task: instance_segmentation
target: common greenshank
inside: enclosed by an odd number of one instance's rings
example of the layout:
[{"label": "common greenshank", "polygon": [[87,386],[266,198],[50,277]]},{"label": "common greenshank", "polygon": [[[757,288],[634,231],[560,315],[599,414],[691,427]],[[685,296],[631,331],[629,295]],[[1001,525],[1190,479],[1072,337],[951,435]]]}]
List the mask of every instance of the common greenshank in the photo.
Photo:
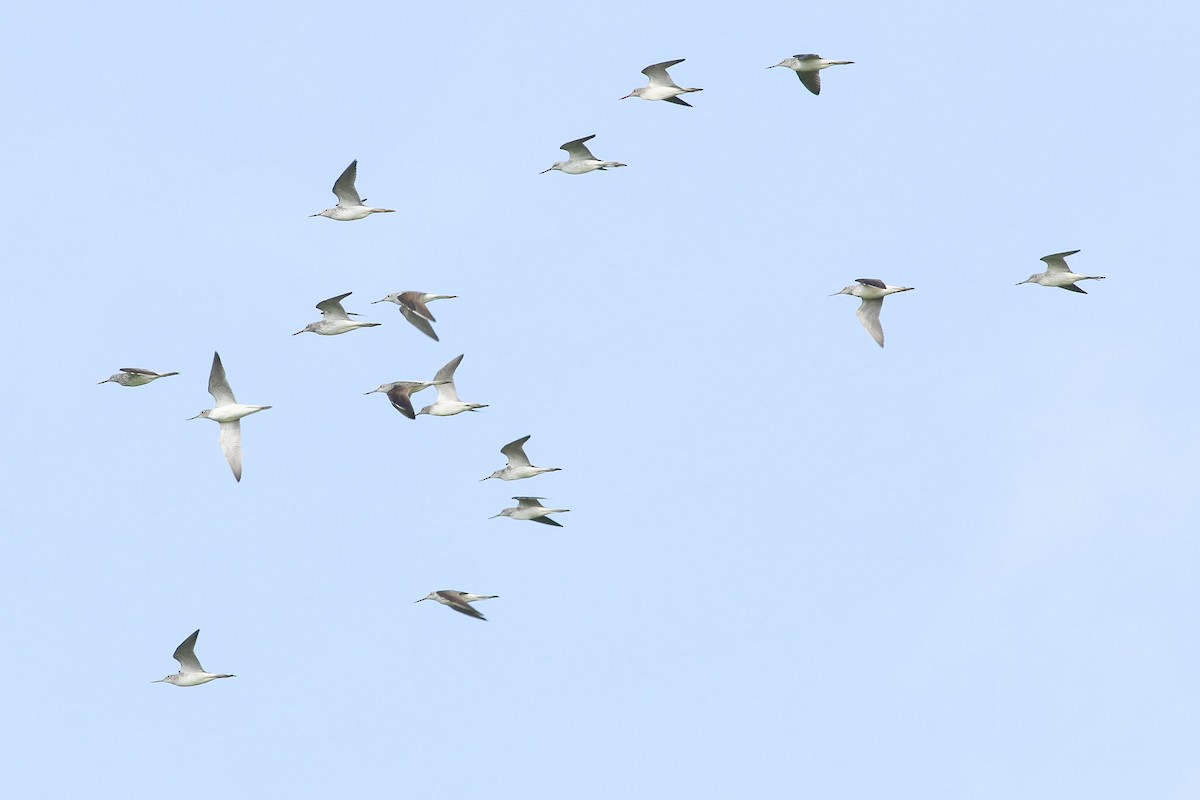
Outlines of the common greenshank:
[{"label": "common greenshank", "polygon": [[411,394],[415,393],[435,385],[439,385],[439,380],[429,382],[409,381],[392,382],[380,385],[377,389],[365,392],[363,396],[378,392],[385,393],[394,408],[409,419],[415,420],[416,415],[411,400]]},{"label": "common greenshank", "polygon": [[798,54],[783,60],[779,63],[767,68],[785,67],[793,70],[806,88],[815,95],[820,95],[821,85],[820,71],[834,65],[844,65],[853,64],[853,61],[843,61],[827,60],[816,54]]},{"label": "common greenshank", "polygon": [[125,387],[134,387],[146,385],[160,378],[178,375],[178,372],[158,373],[149,370],[137,368],[121,368],[119,372],[102,381],[98,385],[108,382],[112,382]]},{"label": "common greenshank", "polygon": [[557,162],[539,174],[544,174],[550,171],[555,170],[574,175],[583,174],[596,170],[605,170],[610,167],[624,167],[628,165],[620,162],[598,160],[589,150],[584,143],[595,137],[594,134],[564,143],[560,148],[568,153],[570,158],[566,161]]},{"label": "common greenshank", "polygon": [[349,296],[353,292],[348,292],[341,295],[324,300],[317,304],[316,308],[322,312],[323,316],[322,320],[308,324],[304,329],[292,335],[299,335],[305,332],[313,332],[323,336],[339,335],[360,328],[379,326],[381,323],[350,320],[348,313],[341,304],[342,300]]},{"label": "common greenshank", "polygon": [[197,658],[194,651],[199,632],[199,628],[178,646],[173,654],[173,658],[181,664],[180,672],[169,675],[162,679],[153,682],[164,682],[180,687],[188,687],[200,685],[216,679],[236,677],[236,675],[211,673],[204,670]]},{"label": "common greenshank", "polygon": [[518,506],[504,509],[492,518],[506,516],[516,520],[527,520],[562,528],[561,524],[549,518],[547,514],[568,512],[570,509],[549,508],[542,506],[539,501],[546,498],[538,497],[516,496],[511,499],[518,500]]},{"label": "common greenshank", "polygon": [[530,439],[532,435],[527,435],[503,446],[500,452],[507,457],[507,464],[505,468],[496,471],[479,482],[494,478],[506,481],[530,478],[543,473],[562,470],[559,468],[545,468],[532,466],[523,449],[523,445]]},{"label": "common greenshank", "polygon": [[910,290],[914,287],[889,286],[879,279],[869,278],[859,278],[856,285],[847,287],[830,296],[845,294],[860,298],[862,302],[856,313],[859,320],[881,348],[884,346],[884,335],[879,318],[883,300],[887,295]]},{"label": "common greenshank", "polygon": [[686,59],[678,59],[651,65],[641,71],[650,79],[647,87],[639,87],[620,99],[626,99],[630,97],[639,97],[647,101],[662,100],[691,108],[690,104],[678,97],[678,95],[703,90],[696,88],[686,88],[678,86],[668,74],[667,69],[684,61]]},{"label": "common greenshank", "polygon": [[419,330],[437,342],[439,338],[430,323],[436,321],[426,304],[433,301],[443,299],[453,299],[458,296],[436,294],[413,291],[407,291],[390,294],[382,299],[372,303],[390,302],[395,303],[406,320]]},{"label": "common greenshank", "polygon": [[433,600],[463,614],[486,621],[486,617],[469,604],[477,601],[498,598],[494,595],[480,595],[454,590],[438,590],[414,602],[418,603],[427,600]]},{"label": "common greenshank", "polygon": [[220,442],[223,453],[232,470],[236,480],[240,482],[242,471],[242,454],[240,420],[248,415],[271,408],[271,406],[238,404],[228,382],[219,354],[215,352],[209,380],[208,390],[216,402],[216,407],[204,410],[190,419],[205,418],[218,422],[220,426]]},{"label": "common greenshank", "polygon": [[344,170],[335,183],[332,190],[338,200],[337,206],[309,216],[316,217],[324,217],[339,221],[352,221],[362,219],[374,213],[395,213],[392,209],[369,207],[365,205],[365,199],[361,199],[355,187],[357,164],[356,159]]},{"label": "common greenshank", "polygon": [[1078,293],[1088,294],[1083,289],[1075,285],[1077,281],[1086,280],[1103,280],[1105,276],[1088,276],[1077,274],[1071,271],[1064,259],[1081,251],[1074,250],[1048,255],[1039,259],[1046,263],[1048,268],[1045,272],[1032,275],[1027,279],[1017,284],[1034,283],[1044,286],[1061,288]]},{"label": "common greenshank", "polygon": [[487,404],[465,403],[459,399],[454,381],[454,374],[464,356],[460,354],[445,365],[437,372],[432,382],[436,387],[438,395],[437,402],[423,408],[417,413],[435,416],[450,416],[487,407]]}]

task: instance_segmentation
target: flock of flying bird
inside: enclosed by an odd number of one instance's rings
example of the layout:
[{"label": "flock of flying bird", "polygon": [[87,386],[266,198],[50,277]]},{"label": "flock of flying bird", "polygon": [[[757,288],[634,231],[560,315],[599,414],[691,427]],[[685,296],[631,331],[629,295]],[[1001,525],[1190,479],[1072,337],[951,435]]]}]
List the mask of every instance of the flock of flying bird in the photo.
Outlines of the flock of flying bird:
[{"label": "flock of flying bird", "polygon": [[[397,411],[413,421],[418,415],[449,416],[484,408],[488,405],[460,401],[453,377],[464,356],[460,354],[442,367],[430,381],[406,380],[386,383],[364,394],[383,393]],[[208,389],[216,404],[189,419],[207,418],[220,424],[220,446],[238,482],[242,473],[240,419],[272,407],[237,403],[218,353],[214,353]],[[862,278],[830,296],[845,294],[859,298],[858,319],[880,348],[885,344],[879,317],[884,297],[914,288],[889,285],[877,278]],[[393,209],[369,207],[356,189],[357,161],[351,162],[332,187],[338,204],[311,216],[341,221],[361,220],[375,213],[394,213]],[[703,90],[678,86],[666,70],[683,62],[684,58],[650,65],[642,70],[649,82],[619,99],[634,97],[692,107],[679,96]],[[342,304],[350,292],[317,303],[323,319],[309,324],[293,335],[311,332],[328,337],[382,324],[352,319],[361,315],[346,311]],[[393,302],[407,321],[431,339],[439,340],[431,324],[437,321],[426,304],[436,300],[452,299],[456,296],[407,291],[390,294],[374,303]],[[172,654],[181,666],[180,671],[157,681],[183,687],[194,686],[235,675],[205,672],[194,653],[199,629],[184,640]],[[1104,277],[1073,273],[1064,259],[1079,252],[1075,250],[1043,256],[1047,269],[1017,284],[1032,283],[1087,294],[1075,284],[1083,280],[1100,280]],[[568,153],[568,160],[553,164],[541,174],[556,170],[573,176],[625,166],[622,162],[598,160],[585,145],[595,134],[564,143],[560,148]],[[500,452],[508,459],[505,467],[480,480],[521,480],[561,469],[532,466],[524,450],[528,435],[504,445]],[[820,95],[822,69],[855,62],[828,60],[814,54],[797,54],[767,68],[783,67],[793,70],[803,85],[814,95]],[[501,510],[497,515],[562,527],[548,516],[570,510],[543,506],[541,497],[517,496],[518,505]],[[487,619],[470,604],[497,597],[454,590],[437,590],[414,602],[432,600],[478,620]],[[158,373],[140,368],[124,368],[104,381],[137,388],[179,372]],[[410,396],[427,388],[436,388],[438,400],[416,411]]]}]

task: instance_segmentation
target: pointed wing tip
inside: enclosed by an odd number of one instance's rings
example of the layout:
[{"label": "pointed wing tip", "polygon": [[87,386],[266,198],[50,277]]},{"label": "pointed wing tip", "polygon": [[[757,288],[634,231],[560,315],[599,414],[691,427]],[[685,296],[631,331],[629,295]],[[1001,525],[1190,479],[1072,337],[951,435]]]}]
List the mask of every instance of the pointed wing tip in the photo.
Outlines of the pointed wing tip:
[{"label": "pointed wing tip", "polygon": [[821,90],[820,72],[796,72],[797,76],[801,82],[809,91],[815,95],[819,95]]}]

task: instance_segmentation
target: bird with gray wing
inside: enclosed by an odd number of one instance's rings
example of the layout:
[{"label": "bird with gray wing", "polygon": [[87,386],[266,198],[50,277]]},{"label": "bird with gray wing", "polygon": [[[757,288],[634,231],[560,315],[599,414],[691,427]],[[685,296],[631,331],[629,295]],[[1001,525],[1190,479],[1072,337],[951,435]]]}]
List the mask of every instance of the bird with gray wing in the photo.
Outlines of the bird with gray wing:
[{"label": "bird with gray wing", "polygon": [[814,95],[819,95],[821,90],[821,82],[820,71],[834,65],[844,65],[853,64],[853,61],[837,61],[825,59],[815,54],[798,54],[783,60],[779,63],[767,68],[783,67],[791,69],[795,72],[803,85]]},{"label": "bird with gray wing", "polygon": [[178,375],[178,372],[158,373],[149,370],[137,368],[121,368],[119,372],[98,383],[99,386],[110,381],[124,387],[136,387],[148,384],[160,378]]},{"label": "bird with gray wing", "polygon": [[353,321],[348,317],[354,312],[346,312],[341,302],[353,292],[348,292],[341,295],[324,300],[317,304],[316,308],[322,312],[323,316],[322,320],[308,324],[305,328],[292,335],[299,335],[305,332],[312,332],[325,336],[339,335],[360,328],[380,326],[382,323]]},{"label": "bird with gray wing", "polygon": [[678,59],[651,65],[643,69],[642,73],[648,77],[649,81],[647,86],[634,89],[627,95],[621,98],[638,97],[649,101],[660,100],[688,107],[693,106],[677,96],[681,94],[702,91],[698,88],[686,88],[678,86],[668,74],[667,69],[683,62],[686,59]]},{"label": "bird with gray wing", "polygon": [[438,371],[431,383],[436,386],[438,397],[436,402],[421,409],[417,415],[448,416],[456,415],[465,411],[474,411],[478,409],[487,407],[487,404],[469,403],[464,402],[459,399],[454,381],[455,372],[464,356],[460,354],[445,365]]},{"label": "bird with gray wing", "polygon": [[200,685],[217,679],[236,677],[236,675],[212,673],[205,671],[196,657],[194,649],[200,631],[198,629],[178,646],[173,654],[173,658],[179,662],[181,666],[179,672],[152,682],[164,682],[180,687],[188,687]]},{"label": "bird with gray wing", "polygon": [[884,297],[891,294],[913,290],[912,287],[889,286],[879,279],[871,278],[859,278],[855,286],[849,286],[830,296],[845,294],[860,298],[862,302],[856,313],[859,321],[880,347],[884,347],[884,333],[879,319]]},{"label": "bird with gray wing", "polygon": [[412,381],[401,381],[382,384],[374,390],[364,393],[364,396],[375,392],[385,393],[394,408],[409,419],[415,420],[416,414],[411,401],[411,395],[430,387],[438,385],[444,382],[435,380],[430,382]]},{"label": "bird with gray wing", "polygon": [[532,466],[522,447],[531,438],[530,434],[504,445],[500,452],[508,458],[505,468],[496,471],[479,482],[494,478],[507,481],[531,478],[537,475],[553,471],[560,471],[561,467],[545,468]]},{"label": "bird with gray wing", "polygon": [[455,590],[438,590],[414,602],[418,603],[427,600],[433,600],[463,614],[477,619],[486,621],[484,615],[468,604],[478,601],[497,598],[498,596],[479,595]]},{"label": "bird with gray wing", "polygon": [[559,523],[551,519],[546,515],[554,513],[566,513],[570,509],[550,508],[542,506],[540,500],[547,498],[538,497],[518,496],[511,498],[518,501],[518,506],[504,509],[492,518],[506,516],[515,520],[527,520],[558,527],[564,527]]},{"label": "bird with gray wing", "polygon": [[544,174],[553,170],[557,170],[567,174],[578,175],[597,170],[606,170],[610,167],[614,168],[628,166],[620,162],[598,160],[584,143],[596,137],[594,134],[562,144],[559,148],[569,153],[568,161],[557,162],[539,174]]},{"label": "bird with gray wing", "polygon": [[427,303],[442,299],[453,299],[458,296],[427,293],[412,291],[406,291],[390,294],[382,299],[371,303],[392,302],[398,306],[401,313],[407,321],[430,338],[439,342],[439,338],[430,323],[437,321],[428,308]]},{"label": "bird with gray wing", "polygon": [[215,352],[210,375],[208,392],[214,397],[216,404],[215,408],[203,410],[190,419],[205,418],[218,422],[220,426],[220,443],[224,454],[236,478],[239,483],[242,475],[242,453],[240,420],[244,417],[272,407],[237,403],[226,376],[219,354]]},{"label": "bird with gray wing", "polygon": [[1047,265],[1047,271],[1032,275],[1027,279],[1017,284],[1034,283],[1044,286],[1061,288],[1077,293],[1088,294],[1083,289],[1077,286],[1076,282],[1083,280],[1104,280],[1105,276],[1087,276],[1075,273],[1068,267],[1065,258],[1080,253],[1080,249],[1048,255],[1039,259]]},{"label": "bird with gray wing", "polygon": [[361,199],[355,186],[357,171],[357,160],[353,160],[336,181],[332,190],[338,201],[334,207],[309,216],[314,217],[324,217],[338,221],[352,221],[362,219],[374,213],[395,213],[392,209],[369,207],[365,205],[365,199]]}]

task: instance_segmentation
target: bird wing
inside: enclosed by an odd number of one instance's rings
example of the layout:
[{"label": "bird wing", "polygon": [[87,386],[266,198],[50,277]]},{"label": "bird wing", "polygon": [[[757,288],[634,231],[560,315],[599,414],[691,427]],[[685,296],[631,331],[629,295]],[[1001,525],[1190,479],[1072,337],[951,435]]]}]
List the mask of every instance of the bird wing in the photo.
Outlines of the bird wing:
[{"label": "bird wing", "polygon": [[395,409],[410,419],[415,419],[416,415],[410,397],[411,385],[404,385],[394,387],[385,394]]},{"label": "bird wing", "polygon": [[594,156],[584,143],[596,137],[595,134],[565,143],[559,147],[569,154],[569,161],[596,160]]},{"label": "bird wing", "polygon": [[547,516],[533,517],[531,520],[532,521],[557,527],[563,527],[562,525],[554,520]]},{"label": "bird wing", "polygon": [[198,629],[183,641],[176,649],[173,654],[173,658],[181,664],[181,673],[189,673],[203,672],[205,671],[196,657],[194,650],[200,629]]},{"label": "bird wing", "polygon": [[436,322],[436,318],[432,315],[425,302],[421,299],[423,293],[415,291],[401,292],[397,297],[399,301],[401,308],[407,308],[432,322]]},{"label": "bird wing", "polygon": [[686,59],[679,59],[646,66],[641,72],[648,77],[650,85],[657,85],[680,88],[667,73],[667,69],[684,61]]},{"label": "bird wing", "polygon": [[870,286],[882,289],[888,289],[887,285],[881,279],[867,278],[859,278],[855,281],[864,286]]},{"label": "bird wing", "polygon": [[472,617],[486,621],[484,615],[470,605],[467,601],[462,598],[463,592],[447,591],[439,591],[438,595],[442,597],[448,601],[448,607]]},{"label": "bird wing", "polygon": [[530,462],[523,450],[523,446],[532,435],[528,435],[519,439],[509,443],[502,447],[500,452],[508,458],[508,466],[530,466]]},{"label": "bird wing", "polygon": [[348,316],[340,301],[349,296],[353,292],[348,292],[338,296],[324,300],[317,304],[316,308],[321,311],[325,320],[347,320]]},{"label": "bird wing", "polygon": [[406,320],[415,327],[429,337],[436,341],[440,341],[429,320],[405,305],[400,305],[400,311]]},{"label": "bird wing", "polygon": [[434,381],[448,381],[436,386],[439,401],[460,402],[453,382],[455,372],[465,355],[461,354],[445,365],[436,373]]},{"label": "bird wing", "polygon": [[663,98],[664,101],[683,106],[689,107],[693,107],[691,104],[683,100],[677,96]]},{"label": "bird wing", "polygon": [[863,326],[880,346],[884,347],[884,335],[880,321],[880,313],[883,300],[879,299],[863,299],[856,313],[858,318]]},{"label": "bird wing", "polygon": [[1087,292],[1081,288],[1074,284],[1067,284],[1060,287],[1061,288],[1078,293],[1087,294]]},{"label": "bird wing", "polygon": [[237,402],[227,379],[219,354],[214,351],[214,358],[210,374],[208,389],[209,393],[213,396],[217,406],[231,405]]},{"label": "bird wing", "polygon": [[120,371],[125,373],[152,376],[158,376],[158,373],[149,370],[138,368],[120,368]]},{"label": "bird wing", "polygon": [[1081,251],[1075,250],[1048,255],[1039,259],[1048,265],[1048,272],[1066,272],[1070,271],[1064,257],[1073,255]]},{"label": "bird wing", "polygon": [[357,168],[357,160],[353,160],[336,181],[332,189],[338,200],[337,206],[341,207],[358,206],[364,205],[355,187]]},{"label": "bird wing", "polygon": [[796,73],[799,79],[806,88],[815,95],[819,95],[821,88],[821,80],[819,71],[797,71]]},{"label": "bird wing", "polygon": [[547,498],[542,497],[537,497],[520,496],[511,498],[518,501],[518,508],[536,508],[541,507],[540,500]]},{"label": "bird wing", "polygon": [[232,470],[236,480],[240,482],[242,471],[242,457],[240,419],[233,421],[220,423],[220,442],[223,453]]}]

